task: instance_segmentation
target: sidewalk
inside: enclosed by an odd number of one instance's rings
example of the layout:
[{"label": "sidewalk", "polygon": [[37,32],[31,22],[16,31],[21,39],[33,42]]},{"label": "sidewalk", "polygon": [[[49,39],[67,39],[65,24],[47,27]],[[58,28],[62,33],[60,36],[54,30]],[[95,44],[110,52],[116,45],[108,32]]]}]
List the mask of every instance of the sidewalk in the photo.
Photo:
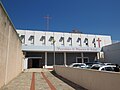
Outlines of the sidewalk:
[{"label": "sidewalk", "polygon": [[65,79],[59,76],[52,71],[45,69],[38,70],[37,68],[37,70],[33,69],[34,70],[30,70],[26,72],[22,73],[8,84],[9,85],[4,86],[1,90],[85,90],[85,89]]}]

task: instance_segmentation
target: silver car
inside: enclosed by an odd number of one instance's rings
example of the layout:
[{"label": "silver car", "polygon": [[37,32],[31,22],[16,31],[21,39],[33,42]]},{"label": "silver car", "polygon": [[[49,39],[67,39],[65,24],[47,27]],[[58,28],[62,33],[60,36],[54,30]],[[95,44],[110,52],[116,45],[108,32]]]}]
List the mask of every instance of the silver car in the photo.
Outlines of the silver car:
[{"label": "silver car", "polygon": [[68,67],[79,68],[85,68],[86,66],[86,64],[84,63],[73,63]]}]

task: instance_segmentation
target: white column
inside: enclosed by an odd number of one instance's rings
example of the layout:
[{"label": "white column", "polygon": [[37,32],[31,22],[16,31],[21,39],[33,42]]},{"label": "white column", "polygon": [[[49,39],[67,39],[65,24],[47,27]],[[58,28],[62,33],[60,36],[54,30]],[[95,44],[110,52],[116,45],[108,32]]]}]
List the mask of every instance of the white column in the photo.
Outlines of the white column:
[{"label": "white column", "polygon": [[45,52],[45,68],[47,68],[47,52]]},{"label": "white column", "polygon": [[84,61],[84,57],[83,52],[81,52],[82,64]]},{"label": "white column", "polygon": [[98,52],[97,54],[97,58],[99,61],[100,57],[100,52]]},{"label": "white column", "polygon": [[66,67],[66,52],[64,52],[64,64]]},{"label": "white column", "polygon": [[28,69],[28,58],[25,58],[23,63],[24,67],[23,65],[24,69]]}]

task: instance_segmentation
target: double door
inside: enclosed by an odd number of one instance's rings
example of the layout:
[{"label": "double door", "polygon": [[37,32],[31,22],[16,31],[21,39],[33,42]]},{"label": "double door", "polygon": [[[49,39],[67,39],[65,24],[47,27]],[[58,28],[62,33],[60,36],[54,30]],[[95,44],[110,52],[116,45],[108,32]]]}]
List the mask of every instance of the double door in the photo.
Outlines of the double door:
[{"label": "double door", "polygon": [[28,59],[28,68],[43,68],[44,64],[42,59]]}]

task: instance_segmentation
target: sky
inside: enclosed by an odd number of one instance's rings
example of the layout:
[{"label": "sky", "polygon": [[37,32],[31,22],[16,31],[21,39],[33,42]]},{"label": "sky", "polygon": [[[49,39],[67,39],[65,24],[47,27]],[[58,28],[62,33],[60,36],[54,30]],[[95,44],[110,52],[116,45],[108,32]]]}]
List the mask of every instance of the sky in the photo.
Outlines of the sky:
[{"label": "sky", "polygon": [[110,35],[112,36],[112,40],[116,40],[120,41],[120,0],[2,0],[2,2],[6,10],[14,25],[16,29],[25,29],[42,30],[46,30],[46,20],[44,17],[48,15],[50,16],[50,21],[49,31],[66,32],[70,32],[75,29],[77,29],[83,33],[90,34],[97,34]]}]

